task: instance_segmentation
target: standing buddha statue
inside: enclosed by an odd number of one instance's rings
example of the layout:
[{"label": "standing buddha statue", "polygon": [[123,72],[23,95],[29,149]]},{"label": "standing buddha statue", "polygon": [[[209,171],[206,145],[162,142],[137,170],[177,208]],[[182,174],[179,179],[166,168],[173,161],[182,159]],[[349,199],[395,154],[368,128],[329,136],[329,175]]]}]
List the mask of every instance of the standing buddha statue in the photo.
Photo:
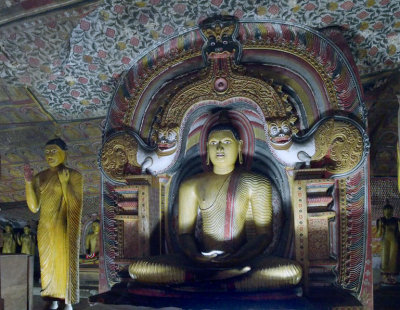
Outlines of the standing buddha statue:
[{"label": "standing buddha statue", "polygon": [[6,224],[5,226],[5,230],[3,234],[3,243],[2,254],[12,254],[16,253],[16,237],[14,233],[13,228],[10,224]]},{"label": "standing buddha statue", "polygon": [[30,255],[34,255],[35,251],[35,236],[31,233],[31,229],[29,225],[27,225],[23,228],[24,232],[21,236],[20,233],[17,237],[17,241],[19,246],[21,246],[21,253],[24,254]]},{"label": "standing buddha statue", "polygon": [[79,271],[78,267],[82,208],[82,175],[77,171],[65,166],[66,153],[67,147],[64,141],[58,138],[47,142],[44,153],[49,168],[34,175],[29,165],[25,165],[24,171],[26,188],[26,198],[29,209],[36,214],[40,209],[40,216],[37,234],[41,273],[42,297],[52,298],[53,302],[50,309],[58,309],[58,300],[65,300],[65,309],[72,310],[72,303],[79,303]]},{"label": "standing buddha statue", "polygon": [[399,263],[398,252],[399,248],[400,226],[400,219],[393,217],[393,207],[390,205],[388,200],[386,200],[386,204],[383,208],[384,216],[377,220],[377,236],[381,238],[381,270],[383,282],[389,284],[396,284],[396,276],[399,271]]}]

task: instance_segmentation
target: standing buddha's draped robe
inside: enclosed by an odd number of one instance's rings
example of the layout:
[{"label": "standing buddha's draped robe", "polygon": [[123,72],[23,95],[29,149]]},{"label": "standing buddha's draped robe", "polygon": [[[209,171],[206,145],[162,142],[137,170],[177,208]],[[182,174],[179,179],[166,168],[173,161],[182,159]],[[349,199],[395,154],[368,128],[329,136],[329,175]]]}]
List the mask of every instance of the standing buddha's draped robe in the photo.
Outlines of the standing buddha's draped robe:
[{"label": "standing buddha's draped robe", "polygon": [[39,172],[34,179],[34,188],[39,203],[40,217],[37,234],[41,273],[42,296],[63,299],[65,299],[65,303],[71,304],[79,302],[79,275],[78,271],[82,206],[82,176],[78,171],[68,168],[64,168],[69,170],[70,175],[68,186],[71,186],[72,191],[68,191],[65,198],[63,194],[57,171],[49,169]]}]

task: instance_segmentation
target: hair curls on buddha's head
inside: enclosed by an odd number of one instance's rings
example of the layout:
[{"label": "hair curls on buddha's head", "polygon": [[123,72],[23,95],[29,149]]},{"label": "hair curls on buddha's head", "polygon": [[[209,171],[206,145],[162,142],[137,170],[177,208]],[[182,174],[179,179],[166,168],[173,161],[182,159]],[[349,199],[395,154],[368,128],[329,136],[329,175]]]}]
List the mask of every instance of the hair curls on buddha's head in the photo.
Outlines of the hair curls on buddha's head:
[{"label": "hair curls on buddha's head", "polygon": [[223,130],[231,131],[234,136],[236,140],[240,141],[240,135],[238,131],[233,125],[230,118],[229,119],[228,111],[224,110],[220,112],[219,111],[218,119],[217,123],[210,128],[207,135],[207,140],[208,138],[212,132],[219,131],[225,131]]},{"label": "hair curls on buddha's head", "polygon": [[46,144],[46,146],[49,145],[57,145],[61,150],[66,151],[68,149],[66,143],[60,138],[57,138],[49,140]]}]

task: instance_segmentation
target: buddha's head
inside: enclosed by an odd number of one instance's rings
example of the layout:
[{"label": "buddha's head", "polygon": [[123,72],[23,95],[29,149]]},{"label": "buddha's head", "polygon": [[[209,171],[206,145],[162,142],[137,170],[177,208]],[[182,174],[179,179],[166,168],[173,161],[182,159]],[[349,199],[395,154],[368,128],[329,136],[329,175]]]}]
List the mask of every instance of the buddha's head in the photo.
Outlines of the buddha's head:
[{"label": "buddha's head", "polygon": [[388,201],[387,201],[385,206],[383,208],[383,213],[385,218],[388,219],[392,218],[393,216],[393,206],[388,203]]},{"label": "buddha's head", "polygon": [[217,125],[211,128],[208,135],[207,144],[207,163],[211,162],[213,165],[214,171],[219,168],[225,171],[230,170],[229,173],[233,169],[238,158],[241,164],[242,162],[242,158],[241,154],[243,142],[240,137],[236,129],[232,126],[228,124],[220,124],[222,125]]},{"label": "buddha's head", "polygon": [[25,234],[30,234],[31,230],[31,229],[29,225],[26,225],[26,227],[25,225],[23,229],[24,233]]},{"label": "buddha's head", "polygon": [[67,148],[66,144],[62,139],[58,138],[50,140],[46,143],[45,150],[45,158],[49,166],[53,168],[58,166],[64,163],[66,158],[66,152]]},{"label": "buddha's head", "polygon": [[100,225],[98,221],[94,221],[92,224],[92,230],[94,234],[98,234],[100,229]]},{"label": "buddha's head", "polygon": [[7,233],[11,233],[13,230],[12,226],[10,224],[6,224],[5,227],[5,232]]}]

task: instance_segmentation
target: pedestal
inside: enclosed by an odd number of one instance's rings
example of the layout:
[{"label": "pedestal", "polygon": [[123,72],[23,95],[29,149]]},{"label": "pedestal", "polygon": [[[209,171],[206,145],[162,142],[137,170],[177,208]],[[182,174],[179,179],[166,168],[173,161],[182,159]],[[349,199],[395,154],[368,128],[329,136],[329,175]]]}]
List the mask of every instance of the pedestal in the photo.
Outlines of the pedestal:
[{"label": "pedestal", "polygon": [[98,264],[80,264],[79,272],[80,280],[80,288],[89,289],[93,289],[98,290],[99,282],[99,269]]},{"label": "pedestal", "polygon": [[33,256],[21,254],[9,254],[7,255],[0,255],[0,296],[3,302],[3,310],[33,310],[33,262],[34,264]]}]

